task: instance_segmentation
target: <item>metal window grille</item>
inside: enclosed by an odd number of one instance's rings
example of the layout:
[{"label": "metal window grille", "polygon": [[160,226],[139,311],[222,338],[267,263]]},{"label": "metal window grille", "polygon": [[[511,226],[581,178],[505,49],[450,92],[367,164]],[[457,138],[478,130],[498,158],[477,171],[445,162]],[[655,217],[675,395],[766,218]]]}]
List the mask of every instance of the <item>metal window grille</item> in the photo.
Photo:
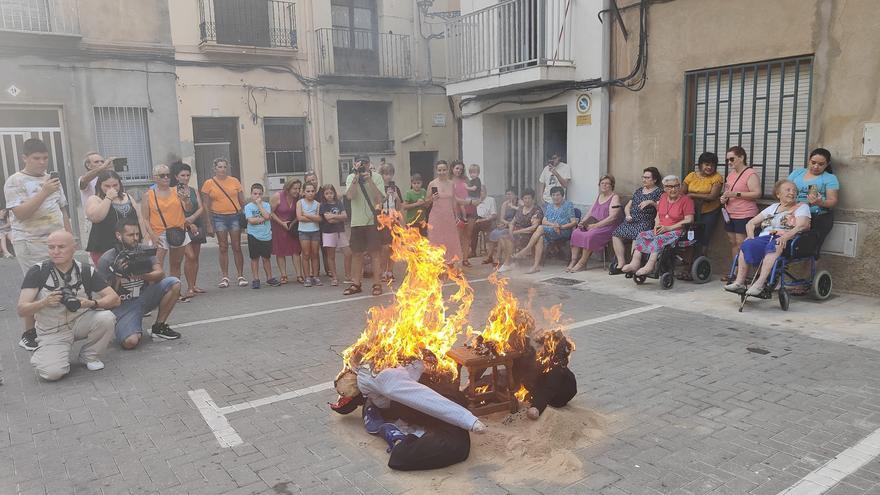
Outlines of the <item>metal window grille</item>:
[{"label": "metal window grille", "polygon": [[47,33],[74,34],[79,33],[78,17],[76,0],[0,0],[0,29],[5,30]]},{"label": "metal window grille", "polygon": [[[787,177],[790,172],[806,163],[808,150],[812,72],[812,55],[771,61],[688,72],[685,77],[684,128],[682,146],[682,173],[689,173],[701,152],[708,151],[716,153],[721,161],[730,146],[739,145],[747,151],[749,163],[759,174],[764,195],[771,196],[775,181]],[[727,174],[726,164],[721,164],[718,171]]]},{"label": "metal window grille", "polygon": [[[542,115],[512,117],[507,119],[507,181],[508,187],[514,187],[521,193],[527,188],[534,188],[537,183],[542,167],[544,132]],[[540,201],[540,197],[535,200]]]},{"label": "metal window grille", "polygon": [[149,180],[152,175],[152,159],[151,159],[147,109],[138,107],[94,107],[96,133],[99,152],[106,157],[124,157],[128,159],[128,171],[119,174],[126,180]]},{"label": "metal window grille", "polygon": [[264,118],[264,126],[265,146],[267,169],[267,174],[302,174],[307,172],[305,119],[299,118]]}]

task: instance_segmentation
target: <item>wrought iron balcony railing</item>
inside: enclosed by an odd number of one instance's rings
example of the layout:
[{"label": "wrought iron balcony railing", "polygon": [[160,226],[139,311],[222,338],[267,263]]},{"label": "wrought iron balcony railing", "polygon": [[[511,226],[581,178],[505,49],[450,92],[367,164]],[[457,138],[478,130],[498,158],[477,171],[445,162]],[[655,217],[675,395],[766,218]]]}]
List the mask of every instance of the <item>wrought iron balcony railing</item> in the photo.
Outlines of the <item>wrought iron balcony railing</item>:
[{"label": "wrought iron balcony railing", "polygon": [[407,35],[384,33],[368,30],[337,28],[321,28],[316,30],[317,44],[317,72],[319,76],[374,77],[392,79],[409,79],[413,77],[411,38]]},{"label": "wrought iron balcony railing", "polygon": [[275,48],[297,48],[297,34],[295,20],[295,4],[289,1],[279,0],[199,0],[200,20],[199,28],[202,43],[214,43],[220,45],[228,45]]}]

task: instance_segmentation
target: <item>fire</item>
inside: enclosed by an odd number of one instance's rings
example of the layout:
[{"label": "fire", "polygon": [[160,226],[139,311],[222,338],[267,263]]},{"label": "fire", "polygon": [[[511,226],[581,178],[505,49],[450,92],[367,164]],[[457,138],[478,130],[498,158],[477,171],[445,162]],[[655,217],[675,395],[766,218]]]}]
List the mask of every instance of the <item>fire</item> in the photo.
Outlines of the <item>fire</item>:
[{"label": "fire", "polygon": [[525,387],[524,385],[520,385],[520,388],[514,394],[516,398],[520,401],[526,401],[529,396],[529,392]]},{"label": "fire", "polygon": [[499,279],[494,272],[488,279],[496,288],[496,304],[490,312],[486,326],[482,332],[470,332],[469,337],[469,344],[473,346],[483,345],[489,347],[496,355],[503,355],[512,350],[522,350],[525,346],[529,331],[534,327],[534,321],[528,313],[520,309],[519,301],[507,288],[508,279]]},{"label": "fire", "polygon": [[474,393],[477,394],[482,394],[488,392],[489,388],[489,384],[480,386],[474,388]]},{"label": "fire", "polygon": [[[346,367],[354,369],[362,363],[371,363],[374,372],[433,356],[438,371],[457,375],[457,365],[446,355],[463,331],[471,332],[467,319],[473,300],[473,290],[459,271],[448,268],[444,260],[445,248],[433,245],[416,230],[400,225],[398,213],[395,217],[379,215],[379,225],[392,231],[392,260],[406,262],[406,274],[390,305],[373,307],[369,310],[366,328],[356,342],[342,353]],[[442,292],[442,278],[445,274],[457,286],[457,290],[449,300],[457,305],[457,309],[450,314]]]},{"label": "fire", "polygon": [[550,370],[558,366],[567,367],[569,360],[570,353],[575,350],[575,344],[560,330],[555,330],[544,334],[539,340],[541,347],[538,351],[536,357],[537,367],[545,374],[550,372]]}]

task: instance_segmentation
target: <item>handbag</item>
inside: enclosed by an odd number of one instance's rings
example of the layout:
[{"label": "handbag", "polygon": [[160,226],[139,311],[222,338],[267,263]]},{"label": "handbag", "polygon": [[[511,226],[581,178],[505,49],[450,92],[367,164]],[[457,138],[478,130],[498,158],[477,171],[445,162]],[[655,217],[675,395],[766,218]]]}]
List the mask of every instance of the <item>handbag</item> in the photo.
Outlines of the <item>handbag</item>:
[{"label": "handbag", "polygon": [[216,179],[212,178],[212,180],[235,208],[238,216],[238,221],[240,229],[244,229],[247,227],[248,223],[247,219],[243,211],[232,199],[226,192]]},{"label": "handbag", "polygon": [[[165,229],[165,236],[169,247],[180,247],[186,242],[186,232],[183,228],[177,227],[168,227],[158,202],[158,198],[156,190],[153,190],[153,196],[160,218]],[[183,209],[182,204],[181,207]]]}]

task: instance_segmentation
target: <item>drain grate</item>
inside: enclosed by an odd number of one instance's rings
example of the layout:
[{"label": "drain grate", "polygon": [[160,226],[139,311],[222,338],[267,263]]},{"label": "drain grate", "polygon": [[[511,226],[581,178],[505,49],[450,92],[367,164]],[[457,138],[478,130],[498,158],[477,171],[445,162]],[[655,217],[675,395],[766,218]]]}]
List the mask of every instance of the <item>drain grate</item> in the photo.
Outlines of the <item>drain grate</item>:
[{"label": "drain grate", "polygon": [[579,284],[584,281],[570,278],[558,277],[546,279],[541,282],[557,285],[564,286],[571,286]]}]

